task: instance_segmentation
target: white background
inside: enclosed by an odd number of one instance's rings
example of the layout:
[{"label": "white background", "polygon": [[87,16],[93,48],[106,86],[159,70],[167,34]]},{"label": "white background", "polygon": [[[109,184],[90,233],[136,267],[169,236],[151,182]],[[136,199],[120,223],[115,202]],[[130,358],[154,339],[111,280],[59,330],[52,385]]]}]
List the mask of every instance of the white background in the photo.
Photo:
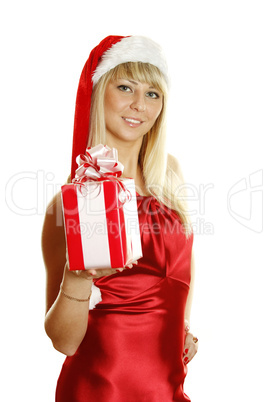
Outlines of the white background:
[{"label": "white background", "polygon": [[199,353],[190,364],[184,389],[194,402],[237,402],[268,401],[267,380],[267,218],[265,206],[267,202],[267,159],[265,141],[268,133],[267,112],[268,78],[267,40],[268,34],[266,1],[174,1],[138,0],[134,2],[114,1],[17,1],[2,2],[0,11],[1,57],[1,169],[3,190],[1,200],[1,342],[1,376],[0,399],[4,401],[53,402],[56,382],[64,356],[54,350],[43,329],[45,295],[45,275],[40,246],[40,235],[46,204],[69,175],[75,97],[80,73],[90,51],[104,37],[110,34],[126,35],[137,34],[148,35],[163,46],[169,62],[172,85],[169,114],[169,151],[179,158],[192,198],[190,202],[195,228],[195,251],[197,268],[195,294],[192,312],[192,328],[200,340]]}]

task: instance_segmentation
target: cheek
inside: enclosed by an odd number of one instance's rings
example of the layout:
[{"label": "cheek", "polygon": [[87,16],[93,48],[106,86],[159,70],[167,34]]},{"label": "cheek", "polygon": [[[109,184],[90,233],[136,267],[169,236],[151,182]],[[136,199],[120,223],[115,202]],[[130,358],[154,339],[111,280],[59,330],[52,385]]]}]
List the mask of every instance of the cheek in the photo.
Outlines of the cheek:
[{"label": "cheek", "polygon": [[108,96],[110,97],[106,97],[104,103],[104,107],[105,113],[110,114],[116,113],[120,113],[124,108],[125,107],[124,103],[120,97],[116,96]]},{"label": "cheek", "polygon": [[104,99],[104,109],[105,115],[110,113],[111,112],[113,108],[113,104],[112,100],[110,96],[106,95]]},{"label": "cheek", "polygon": [[149,113],[151,121],[155,122],[158,117],[160,114],[162,109],[162,105],[160,105],[160,106],[152,108]]},{"label": "cheek", "polygon": [[116,110],[116,105],[118,104],[118,100],[116,94],[116,93],[111,86],[111,85],[108,84],[106,90],[104,97],[104,109],[105,115],[109,115],[110,113],[114,113]]}]

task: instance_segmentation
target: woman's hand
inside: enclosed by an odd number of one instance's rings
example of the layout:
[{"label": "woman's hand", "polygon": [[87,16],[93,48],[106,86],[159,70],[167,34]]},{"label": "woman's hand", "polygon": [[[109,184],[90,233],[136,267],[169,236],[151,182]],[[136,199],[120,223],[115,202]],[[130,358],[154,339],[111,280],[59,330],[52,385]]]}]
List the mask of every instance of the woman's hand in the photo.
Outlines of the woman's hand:
[{"label": "woman's hand", "polygon": [[[69,271],[72,273],[81,278],[87,279],[90,280],[99,278],[112,275],[118,273],[118,272],[122,272],[126,269],[131,269],[133,266],[138,264],[138,261],[135,261],[130,264],[129,264],[122,268],[113,269],[107,268],[81,270],[73,271]],[[68,255],[66,252],[67,264],[68,266]]]},{"label": "woman's hand", "polygon": [[87,275],[94,279],[95,278],[99,278],[105,276],[111,276],[109,275],[115,274],[119,272],[123,272],[125,269],[129,269],[133,268],[133,264],[136,265],[139,263],[136,261],[129,264],[122,268],[112,269],[94,269],[86,270]]},{"label": "woman's hand", "polygon": [[191,361],[197,352],[198,350],[198,340],[196,337],[195,338],[191,332],[187,332],[186,334],[185,341],[184,349],[183,358],[184,363],[187,364]]}]

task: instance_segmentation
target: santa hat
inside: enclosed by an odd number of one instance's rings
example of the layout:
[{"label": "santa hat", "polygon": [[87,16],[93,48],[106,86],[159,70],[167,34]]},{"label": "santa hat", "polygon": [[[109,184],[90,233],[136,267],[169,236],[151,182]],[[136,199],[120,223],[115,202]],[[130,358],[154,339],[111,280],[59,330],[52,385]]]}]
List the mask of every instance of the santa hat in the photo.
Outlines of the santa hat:
[{"label": "santa hat", "polygon": [[108,36],[101,41],[91,52],[82,71],[78,87],[75,111],[73,141],[72,159],[71,174],[71,178],[74,178],[76,166],[76,157],[80,154],[85,152],[88,142],[90,117],[91,97],[93,88],[103,75],[118,65],[127,62],[138,62],[149,63],[159,68],[168,84],[167,67],[166,62],[160,46],[149,38],[141,36]]}]

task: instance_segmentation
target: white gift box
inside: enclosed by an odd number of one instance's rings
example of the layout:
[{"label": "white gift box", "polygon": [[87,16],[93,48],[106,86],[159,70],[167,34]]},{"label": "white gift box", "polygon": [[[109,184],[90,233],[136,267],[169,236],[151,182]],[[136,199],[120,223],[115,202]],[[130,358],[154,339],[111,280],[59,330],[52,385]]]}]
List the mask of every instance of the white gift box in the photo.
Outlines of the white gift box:
[{"label": "white gift box", "polygon": [[121,268],[142,257],[142,253],[135,187],[134,179],[121,179],[111,180],[107,179],[102,181],[71,184],[62,185],[62,199],[64,215],[65,230],[70,270],[79,270],[105,268]]}]

